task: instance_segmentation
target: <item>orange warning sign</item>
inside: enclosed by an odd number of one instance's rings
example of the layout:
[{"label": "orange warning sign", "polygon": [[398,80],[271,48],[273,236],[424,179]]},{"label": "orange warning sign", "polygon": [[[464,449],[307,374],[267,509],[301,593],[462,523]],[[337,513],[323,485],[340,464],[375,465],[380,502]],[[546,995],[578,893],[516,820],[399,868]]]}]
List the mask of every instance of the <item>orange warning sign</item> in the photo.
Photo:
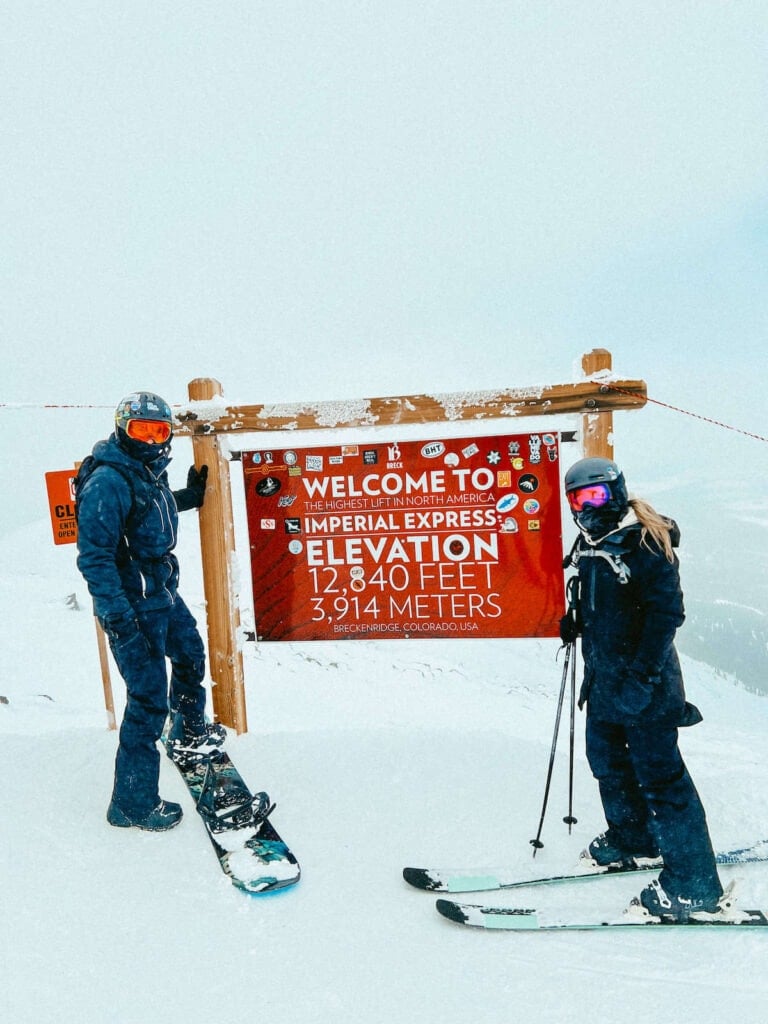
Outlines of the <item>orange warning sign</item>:
[{"label": "orange warning sign", "polygon": [[55,471],[45,473],[46,484],[52,525],[54,543],[58,545],[77,542],[77,528],[75,515],[74,480],[77,471],[74,469]]}]

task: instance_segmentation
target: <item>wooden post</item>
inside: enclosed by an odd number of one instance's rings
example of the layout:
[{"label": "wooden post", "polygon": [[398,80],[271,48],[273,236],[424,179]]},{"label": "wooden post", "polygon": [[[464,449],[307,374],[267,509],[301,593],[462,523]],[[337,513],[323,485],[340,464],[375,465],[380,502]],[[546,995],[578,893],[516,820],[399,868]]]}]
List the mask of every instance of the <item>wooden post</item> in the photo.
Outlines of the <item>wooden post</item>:
[{"label": "wooden post", "polygon": [[102,679],[105,704],[109,730],[117,730],[110,672],[105,635],[98,620],[94,617]]},{"label": "wooden post", "polygon": [[[582,413],[582,448],[584,457],[602,457],[613,460],[613,416],[611,410],[601,411],[596,410]],[[610,371],[612,367],[611,353],[605,349],[595,349],[582,356],[582,366],[585,376],[590,377],[598,372],[606,370]]]},{"label": "wooden post", "polygon": [[[221,454],[217,437],[211,434],[192,436],[195,467],[208,466],[208,478],[204,503],[199,513],[204,587],[206,602],[210,672],[213,685],[213,706],[215,719],[240,734],[247,731],[242,653],[238,645],[239,611],[234,593],[234,567],[235,549],[232,504],[228,461]],[[222,388],[218,381],[199,377],[188,384],[188,394],[191,401],[206,401],[222,395]]]},{"label": "wooden post", "polygon": [[[94,615],[94,621],[97,639],[97,644],[103,688],[105,707],[107,714],[108,730],[116,730],[116,720],[107,647],[105,635],[97,618]],[[75,472],[79,470],[83,462],[77,461],[74,466]]]}]

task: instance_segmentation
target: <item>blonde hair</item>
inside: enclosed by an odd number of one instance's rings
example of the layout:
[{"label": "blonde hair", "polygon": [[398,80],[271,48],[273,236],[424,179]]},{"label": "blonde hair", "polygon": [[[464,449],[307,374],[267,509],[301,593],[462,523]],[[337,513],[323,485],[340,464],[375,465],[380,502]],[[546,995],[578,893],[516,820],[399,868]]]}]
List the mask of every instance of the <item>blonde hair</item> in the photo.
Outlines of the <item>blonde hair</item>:
[{"label": "blonde hair", "polygon": [[672,525],[670,521],[661,515],[644,499],[634,497],[629,499],[629,505],[634,512],[642,528],[641,535],[641,544],[652,550],[648,537],[652,539],[670,563],[675,562],[671,537]]}]

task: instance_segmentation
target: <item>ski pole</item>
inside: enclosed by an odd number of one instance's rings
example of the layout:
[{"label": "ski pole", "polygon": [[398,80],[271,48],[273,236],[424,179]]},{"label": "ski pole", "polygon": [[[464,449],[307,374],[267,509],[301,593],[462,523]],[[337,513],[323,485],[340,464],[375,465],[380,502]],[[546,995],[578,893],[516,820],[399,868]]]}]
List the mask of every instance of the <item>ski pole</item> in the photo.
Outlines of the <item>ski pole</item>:
[{"label": "ski pole", "polygon": [[[574,761],[575,711],[576,697],[575,693],[576,685],[576,659],[574,654],[571,663],[570,692],[570,736],[569,759],[569,803],[568,814],[563,820],[569,827],[569,836],[572,831],[572,825],[577,823],[577,819],[573,814]],[[572,646],[576,647],[574,642]]]},{"label": "ski pole", "polygon": [[533,855],[534,859],[537,851],[545,845],[540,841],[546,811],[556,749],[568,670],[571,658],[571,653],[575,643],[567,644],[562,678],[557,707],[555,723],[543,801],[538,831],[535,839],[530,840],[530,844],[534,847]]}]

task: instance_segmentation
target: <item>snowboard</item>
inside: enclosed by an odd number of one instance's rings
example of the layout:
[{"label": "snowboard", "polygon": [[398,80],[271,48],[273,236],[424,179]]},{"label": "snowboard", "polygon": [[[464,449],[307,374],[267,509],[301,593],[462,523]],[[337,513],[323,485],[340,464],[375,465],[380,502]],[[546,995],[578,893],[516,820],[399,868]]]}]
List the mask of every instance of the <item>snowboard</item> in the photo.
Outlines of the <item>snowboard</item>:
[{"label": "snowboard", "polygon": [[222,869],[235,887],[249,894],[262,894],[292,886],[300,880],[300,868],[296,858],[276,830],[269,817],[273,808],[266,793],[252,793],[227,753],[220,748],[195,758],[185,755],[173,756],[166,746],[169,757],[177,767],[193,799]]}]

